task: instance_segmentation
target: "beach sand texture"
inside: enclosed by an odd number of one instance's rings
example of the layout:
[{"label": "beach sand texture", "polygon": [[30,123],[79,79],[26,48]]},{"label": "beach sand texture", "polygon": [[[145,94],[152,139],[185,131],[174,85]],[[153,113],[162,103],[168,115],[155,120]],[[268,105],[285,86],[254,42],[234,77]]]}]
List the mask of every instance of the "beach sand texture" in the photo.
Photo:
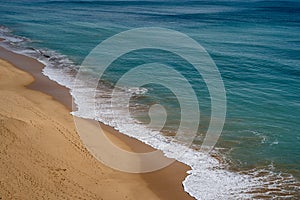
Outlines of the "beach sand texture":
[{"label": "beach sand texture", "polygon": [[[130,174],[114,170],[97,161],[86,149],[82,144],[76,131],[70,109],[56,100],[62,93],[57,92],[59,86],[45,77],[39,71],[28,71],[31,75],[15,67],[7,61],[0,60],[0,199],[120,199],[192,199],[183,189],[182,182],[189,167],[177,162],[166,168],[155,172],[143,174]],[[147,151],[152,148],[121,134],[109,127],[104,127],[106,133],[114,143],[127,150],[136,151]],[[21,68],[34,64],[39,62],[25,56],[15,54],[4,49],[1,49],[0,57],[4,58]],[[51,96],[41,92],[45,88],[50,93],[59,94]],[[52,83],[56,88],[47,88],[51,86],[44,81]],[[40,91],[33,90],[28,88],[39,88]],[[43,77],[44,82],[36,77]],[[37,67],[33,69],[41,70]]]}]

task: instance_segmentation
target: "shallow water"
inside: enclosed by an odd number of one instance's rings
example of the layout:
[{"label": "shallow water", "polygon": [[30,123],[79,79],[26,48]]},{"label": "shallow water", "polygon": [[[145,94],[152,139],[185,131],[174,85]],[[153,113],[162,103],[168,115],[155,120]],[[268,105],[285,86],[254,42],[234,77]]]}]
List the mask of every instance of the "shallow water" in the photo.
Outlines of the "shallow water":
[{"label": "shallow water", "polygon": [[[143,1],[2,1],[0,9],[0,23],[10,29],[14,33],[3,33],[11,42],[10,47],[38,58],[48,64],[44,72],[53,79],[65,85],[71,85],[72,77],[60,74],[68,73],[80,63],[97,44],[119,32],[133,28],[154,26],[173,29],[184,33],[196,40],[205,48],[214,60],[224,81],[227,98],[227,118],[221,137],[215,149],[229,164],[224,167],[236,172],[230,172],[224,169],[211,170],[218,165],[210,158],[203,158],[202,154],[193,150],[187,155],[197,158],[193,161],[186,159],[181,160],[194,168],[191,174],[184,183],[186,190],[193,195],[207,199],[221,196],[225,198],[247,196],[248,189],[258,187],[255,194],[263,193],[267,183],[282,190],[272,195],[296,195],[298,191],[293,185],[299,185],[300,171],[300,126],[297,122],[300,118],[300,78],[300,52],[299,22],[300,2],[294,1]],[[154,84],[139,88],[123,88],[119,93],[120,97],[135,94],[130,103],[132,118],[125,119],[115,118],[116,114],[109,115],[107,96],[111,92],[110,87],[127,70],[137,65],[152,62],[158,62],[171,65],[188,78],[200,101],[201,119],[197,138],[194,142],[196,149],[201,143],[208,126],[210,115],[210,98],[204,82],[187,63],[171,53],[151,50],[141,50],[126,55],[114,62],[106,74],[104,82],[100,87],[98,98],[99,113],[91,116],[89,110],[93,108],[89,102],[80,101],[80,94],[76,97],[86,112],[79,115],[100,120],[117,128],[127,134],[135,136],[132,130],[145,131],[143,124],[149,122],[148,110],[150,105],[160,103],[169,113],[167,123],[163,130],[164,135],[172,135],[177,128],[180,120],[178,103],[171,91]],[[160,142],[164,138],[155,138],[159,141],[143,141],[161,149]],[[24,47],[29,46],[42,50],[49,58],[43,56],[38,52],[29,49],[18,47],[20,45]],[[209,188],[217,190],[222,185],[225,189],[214,195],[209,192]],[[175,147],[169,156],[174,157],[181,147]],[[17,39],[12,34],[31,39],[20,44],[24,38]],[[113,111],[119,115],[121,111],[117,104]],[[278,180],[275,184],[271,179]]]}]

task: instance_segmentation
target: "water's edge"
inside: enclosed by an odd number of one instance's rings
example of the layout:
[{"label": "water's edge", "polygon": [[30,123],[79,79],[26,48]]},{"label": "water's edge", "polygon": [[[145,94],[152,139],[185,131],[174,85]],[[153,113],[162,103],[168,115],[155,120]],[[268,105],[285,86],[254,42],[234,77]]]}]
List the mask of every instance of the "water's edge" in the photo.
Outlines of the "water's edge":
[{"label": "water's edge", "polygon": [[[138,129],[143,132],[149,132],[140,124],[135,124],[132,132],[119,121],[110,121],[101,117],[90,116],[87,113],[73,112],[71,113],[79,117],[94,119],[100,121],[105,124],[111,126],[122,133],[135,138],[157,149],[162,150],[167,157],[174,158],[179,161],[190,166],[192,170],[188,171],[188,175],[183,182],[184,190],[192,196],[198,199],[228,199],[232,198],[241,199],[248,199],[259,196],[265,195],[266,199],[270,195],[274,195],[278,197],[287,198],[295,197],[294,195],[299,190],[300,186],[292,175],[280,174],[275,174],[269,169],[256,169],[245,172],[234,172],[227,170],[226,164],[220,164],[218,159],[204,153],[184,146],[174,142],[171,148],[165,149],[166,145],[168,146],[170,141],[166,137],[159,135],[156,137],[146,139],[133,133]],[[71,96],[73,96],[78,107],[84,107],[84,110],[90,110],[89,104],[85,104],[80,95],[72,93],[72,84],[74,80],[74,71],[79,67],[74,65],[72,61],[65,56],[51,50],[43,49],[37,49],[30,47],[30,39],[12,35],[9,29],[4,27],[0,27],[0,37],[5,39],[2,46],[16,53],[22,54],[36,59],[44,64],[43,74],[52,80],[70,89]],[[178,152],[185,152],[185,156],[178,156]],[[274,190],[279,192],[274,194]],[[135,123],[130,121],[131,125]],[[84,91],[86,91],[87,85]]]}]

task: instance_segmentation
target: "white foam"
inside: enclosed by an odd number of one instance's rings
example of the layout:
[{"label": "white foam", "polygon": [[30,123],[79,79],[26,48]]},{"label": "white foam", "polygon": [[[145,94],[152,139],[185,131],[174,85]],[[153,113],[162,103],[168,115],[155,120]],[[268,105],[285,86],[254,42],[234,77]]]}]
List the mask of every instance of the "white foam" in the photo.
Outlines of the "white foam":
[{"label": "white foam", "polygon": [[[224,166],[220,165],[218,160],[202,152],[194,150],[178,143],[171,138],[162,136],[159,132],[148,129],[142,124],[137,123],[133,118],[126,117],[126,111],[124,110],[129,108],[123,108],[117,104],[111,104],[110,98],[100,98],[87,101],[87,97],[93,97],[95,91],[89,87],[89,89],[85,88],[85,83],[79,83],[82,87],[82,89],[72,93],[78,106],[78,111],[71,113],[77,116],[97,120],[113,127],[123,133],[131,137],[133,137],[157,149],[162,150],[167,157],[175,159],[190,166],[193,169],[189,171],[187,176],[183,183],[184,189],[192,196],[198,199],[249,199],[261,193],[252,191],[258,188],[263,189],[267,186],[281,190],[281,186],[268,181],[268,178],[256,177],[251,173],[249,172],[240,173],[228,171]],[[117,96],[121,99],[126,99],[125,96],[134,94],[134,91],[119,90]],[[96,96],[109,96],[105,90],[97,91]],[[268,177],[275,176],[275,174],[272,174]],[[94,107],[96,103],[96,113]],[[185,151],[184,155],[181,154]]]},{"label": "white foam", "polygon": [[[88,82],[77,82],[76,86],[80,85],[81,89],[73,91],[74,77],[70,71],[76,68],[68,58],[53,51],[22,48],[17,49],[14,47],[10,47],[16,52],[36,58],[46,66],[42,72],[52,80],[71,89],[70,92],[74,98],[78,108],[77,111],[72,112],[72,114],[80,117],[98,120],[113,127],[128,136],[133,137],[157,149],[162,150],[167,157],[175,159],[192,167],[183,183],[184,190],[197,199],[249,199],[261,193],[261,188],[276,188],[282,191],[282,186],[286,181],[290,184],[295,184],[295,180],[292,176],[283,178],[280,175],[272,173],[272,169],[254,170],[240,173],[228,171],[225,166],[221,165],[218,160],[202,152],[192,149],[173,141],[171,137],[162,136],[158,131],[150,130],[142,124],[136,122],[136,120],[130,117],[125,118],[122,113],[126,111],[118,104],[111,105],[109,92],[104,86],[95,92],[94,88],[90,88]],[[148,91],[144,88],[129,88],[117,91],[120,98],[130,95],[142,95]],[[0,33],[5,34],[10,31],[4,29]],[[88,96],[93,96],[96,95],[96,102],[94,98],[85,98]],[[300,187],[299,185],[293,188],[294,191]],[[266,171],[261,177],[262,170]],[[94,109],[96,104],[96,113]],[[185,152],[183,156],[181,152]],[[276,197],[280,197],[279,193]]]},{"label": "white foam", "polygon": [[12,44],[15,43],[20,43],[25,41],[29,41],[28,39],[23,37],[12,35],[11,36],[11,32],[8,28],[1,26],[0,27],[0,37],[4,39],[8,42]]},{"label": "white foam", "polygon": [[[113,127],[128,136],[133,137],[157,149],[162,150],[167,157],[175,159],[192,167],[183,183],[184,190],[197,199],[250,199],[256,195],[260,195],[260,191],[254,193],[253,189],[269,187],[281,190],[280,184],[269,182],[267,177],[257,177],[252,173],[248,172],[242,173],[228,171],[224,166],[220,165],[217,159],[203,153],[184,146],[172,141],[172,138],[164,137],[158,132],[148,129],[142,124],[137,123],[133,118],[124,118],[123,109],[114,104],[112,105],[109,98],[97,98],[95,103],[95,99],[87,99],[86,96],[91,96],[96,95],[98,97],[109,96],[105,90],[99,90],[95,93],[94,89],[88,87],[85,82],[80,83],[82,90],[70,91],[78,107],[77,111],[71,113],[79,117],[97,120]],[[62,76],[63,70],[47,66],[44,70],[44,74],[61,84],[66,86],[72,89],[73,78],[66,75]],[[142,90],[141,94],[147,92],[146,90],[136,88],[119,91],[120,100],[123,96],[136,94],[136,91]],[[276,176],[273,174],[269,174],[269,177]],[[93,107],[96,105],[96,113]],[[186,153],[182,156],[180,156],[182,152]],[[169,145],[171,141],[172,145]]]}]

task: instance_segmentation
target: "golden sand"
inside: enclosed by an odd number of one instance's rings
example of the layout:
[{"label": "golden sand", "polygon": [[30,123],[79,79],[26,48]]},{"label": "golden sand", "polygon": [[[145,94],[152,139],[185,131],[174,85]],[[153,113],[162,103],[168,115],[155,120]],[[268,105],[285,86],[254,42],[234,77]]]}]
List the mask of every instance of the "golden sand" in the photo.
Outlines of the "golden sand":
[{"label": "golden sand", "polygon": [[[4,60],[0,60],[0,199],[108,199],[192,199],[188,194],[184,192],[181,183],[185,176],[185,171],[190,168],[178,162],[166,168],[155,172],[143,174],[130,174],[114,170],[97,161],[84,147],[75,129],[73,119],[68,108],[50,96],[39,91],[28,89],[28,85],[37,79],[15,67]],[[104,127],[107,135],[117,144],[125,149],[135,151],[147,150],[151,148],[133,139],[123,135],[109,127]],[[7,59],[20,59],[17,54],[13,56]],[[24,58],[32,59],[24,56]]]}]

